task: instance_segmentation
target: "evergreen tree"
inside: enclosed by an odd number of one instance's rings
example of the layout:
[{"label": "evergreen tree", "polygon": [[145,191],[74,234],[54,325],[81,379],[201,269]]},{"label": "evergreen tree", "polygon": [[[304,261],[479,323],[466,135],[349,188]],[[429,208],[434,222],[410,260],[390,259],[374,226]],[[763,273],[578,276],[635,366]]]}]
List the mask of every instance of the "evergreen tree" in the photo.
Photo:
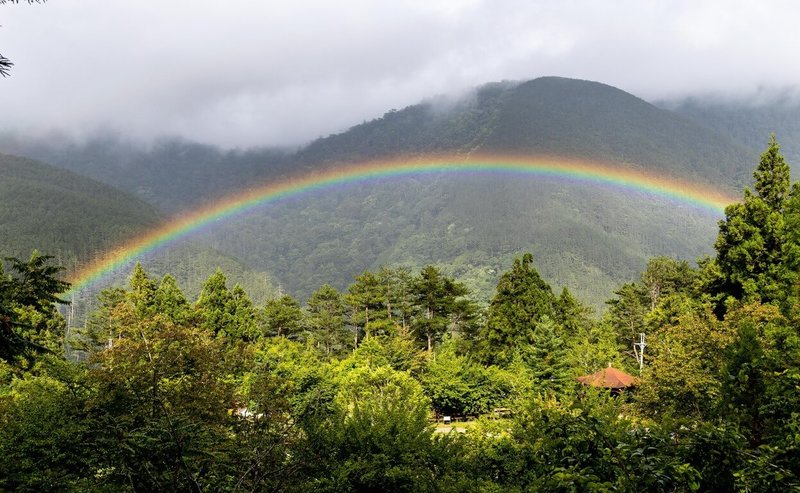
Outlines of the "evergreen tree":
[{"label": "evergreen tree", "polygon": [[61,316],[55,310],[55,303],[68,303],[57,296],[68,289],[69,284],[56,277],[63,269],[49,264],[52,257],[34,251],[27,262],[14,258],[5,258],[10,265],[12,273],[7,276],[0,262],[0,358],[9,362],[25,353],[36,353],[52,351],[58,348],[63,337]]},{"label": "evergreen tree", "polygon": [[231,291],[231,296],[226,310],[232,315],[233,322],[228,330],[232,331],[226,334],[231,340],[253,341],[260,335],[257,320],[256,313],[252,302],[242,286],[237,283]]},{"label": "evergreen tree", "polygon": [[298,301],[289,295],[285,295],[279,298],[268,300],[264,308],[265,326],[265,332],[267,336],[285,337],[291,339],[297,339],[301,334],[304,328],[304,317]]},{"label": "evergreen tree", "polygon": [[232,296],[226,285],[226,278],[222,271],[218,269],[215,273],[210,276],[204,284],[197,302],[195,306],[199,310],[202,326],[216,334],[222,333],[227,334],[236,332],[234,327],[235,321],[233,315],[230,311]]},{"label": "evergreen tree", "polygon": [[127,292],[127,299],[133,306],[137,315],[141,317],[154,313],[154,308],[153,303],[157,287],[155,282],[147,274],[141,264],[137,262],[131,275],[129,282],[129,289]]},{"label": "evergreen tree", "polygon": [[487,323],[480,341],[483,357],[486,361],[498,363],[509,363],[513,358],[515,348],[532,343],[535,327],[545,318],[554,319],[556,299],[550,287],[540,276],[532,264],[533,258],[530,253],[526,253],[520,258],[516,258],[511,270],[502,275],[497,286],[497,291],[490,303],[487,315]]},{"label": "evergreen tree", "polygon": [[725,209],[726,218],[721,223],[715,246],[718,256],[706,268],[706,288],[718,303],[718,312],[723,312],[723,304],[728,296],[738,300],[782,303],[787,300],[797,281],[797,233],[786,228],[787,219],[795,217],[798,201],[791,198],[789,168],[779,151],[779,147],[773,134],[754,174],[755,193],[745,189],[743,202],[730,205]]},{"label": "evergreen tree", "polygon": [[569,352],[563,336],[563,327],[547,316],[543,316],[532,333],[531,338],[531,345],[523,349],[522,354],[527,365],[532,371],[536,386],[542,390],[559,393],[572,385],[573,372],[570,367]]},{"label": "evergreen tree", "polygon": [[648,294],[642,285],[638,283],[627,283],[615,292],[616,298],[607,302],[609,308],[606,316],[611,326],[616,329],[618,346],[622,352],[631,352],[631,344],[639,338],[639,334],[646,332],[645,318],[648,312],[649,300]]},{"label": "evergreen tree", "polygon": [[309,327],[314,337],[323,347],[326,354],[342,353],[350,341],[349,334],[346,329],[344,317],[345,307],[340,292],[328,284],[325,284],[312,294],[307,303]]},{"label": "evergreen tree", "polygon": [[366,338],[371,335],[384,335],[391,334],[394,330],[395,324],[391,319],[390,314],[387,308],[386,285],[382,283],[380,278],[370,271],[367,271],[356,277],[354,282],[349,286],[346,300],[351,309],[350,323],[354,326],[357,335],[362,332]]},{"label": "evergreen tree", "polygon": [[166,274],[161,281],[153,296],[153,305],[155,312],[168,317],[175,322],[185,321],[189,313],[189,304],[173,275]]},{"label": "evergreen tree", "polygon": [[567,287],[564,287],[561,294],[556,301],[555,306],[555,311],[556,321],[564,327],[565,336],[568,340],[572,340],[592,325],[591,314],[591,309],[585,306],[569,291]]},{"label": "evergreen tree", "polygon": [[460,307],[457,302],[458,298],[467,294],[467,290],[464,285],[442,275],[438,269],[431,265],[424,267],[412,285],[412,295],[417,312],[412,325],[414,332],[419,340],[424,340],[429,354],[432,350],[434,342],[438,342],[447,330],[451,319]]}]

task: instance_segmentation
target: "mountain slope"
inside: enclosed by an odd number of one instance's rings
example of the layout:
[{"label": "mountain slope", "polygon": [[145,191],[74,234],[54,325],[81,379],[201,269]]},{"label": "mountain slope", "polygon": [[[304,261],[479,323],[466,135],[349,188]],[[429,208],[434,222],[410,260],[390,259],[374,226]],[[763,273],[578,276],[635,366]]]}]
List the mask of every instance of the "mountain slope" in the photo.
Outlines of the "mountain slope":
[{"label": "mountain slope", "polygon": [[604,160],[702,180],[736,190],[749,181],[752,161],[759,154],[688,118],[655,106],[623,91],[601,83],[555,77],[545,77],[518,84],[490,84],[477,89],[474,94],[456,102],[439,102],[435,100],[388,113],[381,118],[352,128],[341,134],[317,140],[297,153],[297,160],[305,166],[380,158],[389,156],[447,152],[456,154],[487,153],[550,155]]},{"label": "mountain slope", "polygon": [[0,153],[0,250],[5,255],[27,257],[33,249],[57,256],[61,264],[69,268],[92,257],[96,253],[112,247],[120,241],[155,225],[159,219],[153,207],[134,197],[111,187],[68,171],[25,158]]},{"label": "mountain slope", "polygon": [[[795,98],[784,96],[771,101],[739,101],[697,97],[676,101],[668,101],[659,103],[664,107],[694,120],[701,124],[713,129],[718,133],[756,150],[764,149],[770,133],[775,133],[787,160],[791,163],[800,164],[800,105]],[[795,169],[795,177],[799,170]]]}]

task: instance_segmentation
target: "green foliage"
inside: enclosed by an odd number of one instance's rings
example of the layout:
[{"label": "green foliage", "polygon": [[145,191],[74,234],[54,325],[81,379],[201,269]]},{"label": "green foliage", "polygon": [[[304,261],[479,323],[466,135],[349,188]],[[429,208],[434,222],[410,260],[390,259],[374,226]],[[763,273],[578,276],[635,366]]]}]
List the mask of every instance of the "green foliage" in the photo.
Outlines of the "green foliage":
[{"label": "green foliage", "polygon": [[712,276],[707,288],[721,304],[729,297],[739,300],[785,303],[797,279],[795,251],[797,252],[796,233],[786,230],[786,217],[794,214],[795,200],[789,200],[790,195],[789,168],[779,151],[779,147],[773,135],[754,173],[755,194],[746,188],[743,203],[732,204],[726,208],[726,219],[720,223],[719,233],[715,246],[718,253],[714,264],[708,268],[716,275]]},{"label": "green foliage", "polygon": [[70,270],[91,260],[100,252],[107,251],[121,241],[154,226],[159,218],[153,207],[127,193],[68,171],[24,158],[0,154],[0,222],[3,226],[3,234],[0,240],[0,251],[4,255],[24,256],[35,248],[48,252],[56,258],[58,263]]},{"label": "green foliage", "polygon": [[285,295],[279,298],[268,300],[263,310],[265,335],[269,336],[286,337],[292,339],[296,339],[300,338],[304,329],[304,318],[298,301],[289,295]]},{"label": "green foliage", "polygon": [[428,423],[428,403],[419,384],[407,374],[383,367],[373,369],[363,368],[353,370],[336,397],[337,412],[322,428],[313,431],[318,444],[317,453],[325,452],[324,461],[308,461],[312,481],[304,489],[314,491],[435,491],[435,477],[432,465],[432,429]]},{"label": "green foliage", "polygon": [[59,351],[63,335],[63,320],[55,310],[55,303],[63,302],[59,297],[70,285],[56,277],[64,269],[50,265],[51,257],[34,251],[27,262],[14,258],[7,258],[11,271],[7,276],[0,262],[0,360],[16,364],[24,363],[24,359],[33,356],[37,353]]},{"label": "green foliage", "polygon": [[[196,304],[190,307],[173,277],[157,283],[137,264],[127,289],[105,290],[83,340],[91,358],[87,364],[69,363],[56,354],[31,354],[24,366],[0,360],[0,489],[90,491],[490,491],[790,491],[800,487],[800,336],[796,303],[797,233],[786,226],[797,222],[798,187],[785,187],[787,172],[771,145],[756,173],[758,194],[745,197],[777,220],[751,224],[732,213],[720,233],[731,248],[704,262],[699,273],[683,262],[662,257],[652,258],[638,280],[622,286],[603,321],[594,323],[581,303],[565,288],[557,298],[525,253],[501,277],[483,322],[466,288],[437,267],[427,266],[415,277],[406,269],[384,268],[358,276],[344,297],[328,284],[315,292],[304,309],[290,296],[269,300],[260,318],[242,286],[228,290],[222,270],[209,277]],[[3,323],[40,329],[20,333],[32,343],[57,348],[60,319],[51,311],[60,287],[45,262],[11,262],[17,277],[0,276]],[[575,387],[574,377],[612,362],[624,368],[631,364],[620,351],[639,330],[649,335],[639,386],[616,396],[603,389]],[[761,257],[763,275],[742,282],[742,292],[720,290],[731,277],[735,248],[758,256],[765,252],[731,234],[745,230],[776,238],[772,256]],[[432,413],[483,417],[446,434],[433,434]],[[348,325],[361,338],[344,358]],[[724,319],[714,308],[727,296]],[[775,285],[787,292],[775,298]]]},{"label": "green foliage", "polygon": [[635,395],[636,402],[646,414],[659,416],[668,415],[709,419],[717,412],[717,405],[721,397],[724,381],[720,377],[726,363],[726,352],[734,337],[734,332],[728,324],[719,322],[710,310],[683,315],[674,325],[665,326],[651,335],[647,349],[647,363],[642,374],[642,383]]},{"label": "green foliage", "polygon": [[428,352],[432,351],[434,343],[438,343],[453,321],[463,318],[458,315],[465,310],[464,305],[458,303],[458,298],[467,294],[467,291],[463,284],[457,283],[453,280],[443,276],[438,269],[430,265],[423,268],[419,275],[413,282],[411,289],[412,302],[416,308],[416,312],[412,322],[412,327],[417,338],[425,341]]},{"label": "green foliage", "polygon": [[345,306],[341,294],[329,284],[325,284],[312,294],[307,303],[308,311],[308,324],[314,341],[321,345],[326,355],[337,354],[342,355],[350,344],[350,335],[345,326]]},{"label": "green foliage", "polygon": [[532,264],[533,256],[527,252],[520,258],[516,258],[510,271],[503,274],[497,286],[497,293],[492,299],[488,308],[486,328],[481,337],[481,345],[485,360],[490,362],[505,363],[511,362],[516,347],[524,347],[532,343],[532,338],[537,326],[544,318],[553,319],[555,315],[555,307],[556,299],[549,286],[540,276]]}]

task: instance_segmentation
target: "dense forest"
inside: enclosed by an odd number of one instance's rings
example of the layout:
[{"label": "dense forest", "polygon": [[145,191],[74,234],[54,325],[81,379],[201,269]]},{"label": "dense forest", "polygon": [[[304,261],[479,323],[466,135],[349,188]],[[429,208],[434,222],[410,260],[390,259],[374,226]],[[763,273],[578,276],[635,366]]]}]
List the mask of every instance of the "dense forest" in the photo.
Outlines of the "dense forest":
[{"label": "dense forest", "polygon": [[[28,261],[9,258],[0,277],[0,489],[19,491],[486,491],[788,491],[800,488],[800,183],[791,183],[790,171],[773,137],[754,171],[754,186],[724,212],[712,255],[700,260],[697,267],[669,257],[652,257],[636,281],[619,286],[599,321],[567,288],[555,291],[538,273],[533,254],[521,253],[498,277],[493,296],[483,305],[475,302],[468,287],[431,264],[413,271],[402,267],[363,271],[344,291],[323,283],[303,305],[289,294],[255,303],[240,285],[230,286],[222,270],[207,278],[196,301],[189,301],[171,275],[156,280],[137,264],[125,288],[105,289],[84,328],[68,332],[56,307],[67,288],[51,258],[34,252]],[[580,384],[576,378],[612,366],[637,376],[633,386],[619,392]],[[445,426],[443,416],[458,420]]]}]

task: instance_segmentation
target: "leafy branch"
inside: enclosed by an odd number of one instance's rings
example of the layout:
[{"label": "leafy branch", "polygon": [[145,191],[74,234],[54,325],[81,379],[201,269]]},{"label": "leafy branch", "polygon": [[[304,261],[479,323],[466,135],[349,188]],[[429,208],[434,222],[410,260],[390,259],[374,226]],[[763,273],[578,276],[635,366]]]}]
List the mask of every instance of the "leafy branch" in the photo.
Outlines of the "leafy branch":
[{"label": "leafy branch", "polygon": [[[10,74],[10,70],[13,64],[9,59],[0,54],[0,76],[6,77]],[[12,4],[16,4],[20,3],[19,0],[0,0],[0,5],[4,5],[8,3]],[[24,0],[29,4],[41,4],[46,2],[48,0]]]}]

